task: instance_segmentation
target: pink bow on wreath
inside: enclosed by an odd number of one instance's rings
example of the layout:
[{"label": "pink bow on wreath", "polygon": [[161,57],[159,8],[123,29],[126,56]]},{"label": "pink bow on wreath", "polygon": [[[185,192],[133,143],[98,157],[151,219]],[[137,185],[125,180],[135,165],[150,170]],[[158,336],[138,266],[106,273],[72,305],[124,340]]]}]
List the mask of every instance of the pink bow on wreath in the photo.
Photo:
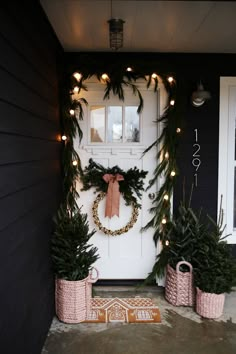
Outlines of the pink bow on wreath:
[{"label": "pink bow on wreath", "polygon": [[120,194],[119,187],[119,183],[117,182],[124,180],[123,176],[119,174],[111,175],[113,174],[105,174],[103,177],[104,181],[109,184],[108,186],[106,200],[105,217],[107,216],[110,218],[116,215],[119,217]]}]

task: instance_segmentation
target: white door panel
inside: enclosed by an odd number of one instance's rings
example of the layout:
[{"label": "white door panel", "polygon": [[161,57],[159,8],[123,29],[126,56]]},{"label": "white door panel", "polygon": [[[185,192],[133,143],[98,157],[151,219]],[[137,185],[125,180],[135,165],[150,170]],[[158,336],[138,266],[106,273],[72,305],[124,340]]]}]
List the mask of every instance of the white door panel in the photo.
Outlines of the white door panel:
[{"label": "white door panel", "polygon": [[[145,180],[145,186],[147,186],[149,181],[153,176],[153,171],[156,165],[156,152],[154,148],[150,151],[142,158],[142,152],[157,138],[157,124],[154,122],[158,116],[158,100],[157,93],[145,89],[141,89],[144,100],[144,109],[141,115],[140,130],[140,142],[128,143],[90,143],[89,107],[93,105],[114,105],[138,105],[138,99],[131,94],[127,95],[124,103],[115,98],[111,98],[107,101],[103,101],[104,89],[100,83],[101,91],[95,85],[82,95],[87,99],[89,105],[84,120],[81,125],[84,133],[84,138],[80,147],[78,147],[78,152],[81,158],[82,167],[86,166],[90,158],[106,167],[112,167],[117,165],[122,169],[126,171],[130,168],[135,167],[148,171],[148,174]],[[142,206],[140,210],[138,219],[134,226],[126,233],[119,236],[108,236],[98,230],[91,240],[94,245],[98,247],[100,258],[95,265],[98,269],[100,274],[100,279],[145,279],[152,268],[155,261],[156,253],[156,249],[153,240],[153,230],[151,229],[141,233],[141,227],[145,225],[151,218],[149,211],[152,202],[148,196],[151,193],[156,192],[156,186],[154,186],[149,191],[143,192],[143,196],[140,202]],[[121,228],[130,220],[132,208],[125,205],[121,195],[120,206],[120,217],[115,216],[110,220],[104,217],[105,205],[105,199],[99,203],[98,211],[99,217],[103,225],[108,228],[114,230]],[[93,203],[96,196],[93,189],[88,191],[80,192],[79,205],[83,205],[82,210],[88,214],[89,221],[91,228],[96,228],[91,213]],[[81,186],[78,183],[78,190]]]}]

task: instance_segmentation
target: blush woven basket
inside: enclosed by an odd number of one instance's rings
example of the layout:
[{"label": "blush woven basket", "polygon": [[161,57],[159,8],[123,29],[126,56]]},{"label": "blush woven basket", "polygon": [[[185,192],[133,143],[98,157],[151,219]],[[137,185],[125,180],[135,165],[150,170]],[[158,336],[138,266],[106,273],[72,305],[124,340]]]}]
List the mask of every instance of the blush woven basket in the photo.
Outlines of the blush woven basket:
[{"label": "blush woven basket", "polygon": [[[193,286],[193,282],[192,265],[188,262],[182,261],[177,263],[175,271],[170,265],[167,265],[166,281],[165,288],[165,297],[167,301],[176,306],[193,306],[195,299],[195,290]],[[180,267],[183,263],[189,267],[189,272],[181,272]]]},{"label": "blush woven basket", "polygon": [[196,306],[196,312],[201,316],[205,318],[211,319],[218,318],[223,314],[223,311],[225,299],[225,293],[221,294],[209,293],[204,292],[198,288],[196,288],[197,289]]},{"label": "blush woven basket", "polygon": [[[62,279],[56,279],[55,284],[55,297],[56,313],[60,321],[67,323],[77,323],[85,321],[90,310],[91,305],[92,291],[92,283],[95,283],[97,281],[99,274],[97,269],[93,268],[90,272],[87,278],[77,281],[70,281]],[[95,277],[92,277],[93,269],[96,273]]]}]

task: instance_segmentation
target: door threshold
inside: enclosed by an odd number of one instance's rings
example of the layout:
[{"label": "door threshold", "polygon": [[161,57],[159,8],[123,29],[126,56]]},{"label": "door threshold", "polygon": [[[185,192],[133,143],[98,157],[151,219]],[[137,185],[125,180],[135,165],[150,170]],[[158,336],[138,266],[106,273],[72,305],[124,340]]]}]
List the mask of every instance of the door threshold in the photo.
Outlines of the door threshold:
[{"label": "door threshold", "polygon": [[144,284],[144,279],[140,280],[134,279],[136,280],[100,280],[94,284],[93,285],[94,290],[99,292],[137,292],[135,293],[144,292],[163,292],[163,287],[155,283],[148,285]]},{"label": "door threshold", "polygon": [[[145,279],[100,279],[93,285],[98,286],[140,286],[144,285],[144,283]],[[152,285],[154,285],[153,283]]]}]

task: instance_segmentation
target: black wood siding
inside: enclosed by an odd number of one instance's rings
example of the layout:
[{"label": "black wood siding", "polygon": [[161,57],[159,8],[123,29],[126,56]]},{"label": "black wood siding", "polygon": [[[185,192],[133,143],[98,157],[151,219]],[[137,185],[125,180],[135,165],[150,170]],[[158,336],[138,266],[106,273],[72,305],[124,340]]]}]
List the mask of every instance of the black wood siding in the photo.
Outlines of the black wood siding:
[{"label": "black wood siding", "polygon": [[0,5],[0,212],[0,304],[1,308],[0,323],[0,352],[4,354],[39,354],[43,344],[54,313],[54,283],[51,269],[49,243],[52,229],[52,218],[57,208],[60,197],[60,143],[57,139],[60,131],[59,122],[59,102],[58,95],[60,59],[63,52],[40,6],[38,1],[10,1]]}]

